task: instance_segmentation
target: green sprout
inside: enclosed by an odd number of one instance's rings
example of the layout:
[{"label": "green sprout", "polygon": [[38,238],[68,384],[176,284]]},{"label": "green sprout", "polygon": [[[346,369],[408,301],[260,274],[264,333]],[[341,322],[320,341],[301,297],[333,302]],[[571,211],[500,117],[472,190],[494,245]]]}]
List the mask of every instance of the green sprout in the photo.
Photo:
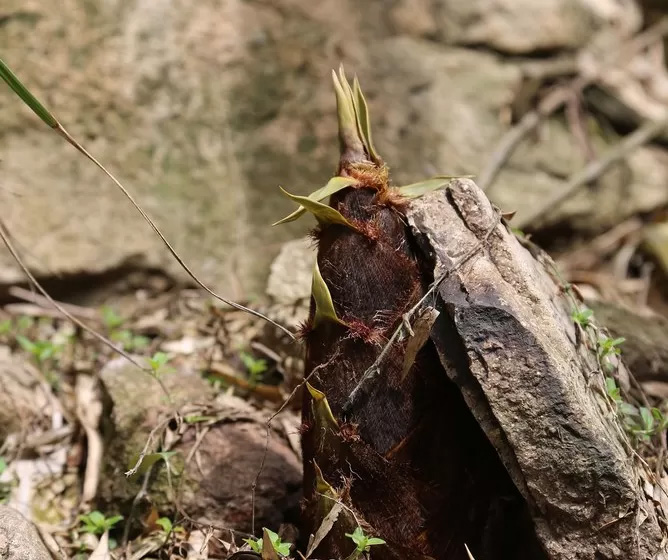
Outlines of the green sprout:
[{"label": "green sprout", "polygon": [[149,338],[139,335],[135,335],[131,330],[119,328],[125,323],[125,319],[118,314],[111,306],[103,306],[101,309],[102,319],[106,327],[109,332],[109,336],[111,340],[120,344],[125,351],[140,350],[148,346],[150,342]]},{"label": "green sprout", "polygon": [[17,335],[16,339],[20,346],[34,357],[39,364],[42,364],[51,358],[56,357],[62,348],[62,346],[49,341],[32,341],[21,335]]},{"label": "green sprout", "polygon": [[118,314],[112,307],[108,306],[103,306],[101,309],[101,313],[103,322],[107,328],[107,329],[112,330],[116,329],[122,325],[126,320]]},{"label": "green sprout", "polygon": [[150,342],[150,338],[140,335],[136,335],[127,329],[120,329],[118,330],[111,331],[110,336],[111,340],[118,343],[127,351],[140,350],[147,347]]},{"label": "green sprout", "polygon": [[171,533],[173,529],[173,525],[171,521],[168,517],[162,517],[158,519],[155,521],[156,525],[160,526],[163,532],[167,535]]},{"label": "green sprout", "polygon": [[[0,504],[3,504],[7,502],[10,496],[12,485],[12,483],[0,482]],[[4,457],[0,456],[0,474],[1,476],[8,467],[7,462]]]},{"label": "green sprout", "polygon": [[575,309],[571,315],[574,322],[580,325],[584,329],[588,329],[591,325],[591,321],[593,314],[593,310],[586,308],[581,309]]},{"label": "green sprout", "polygon": [[358,526],[352,534],[348,533],[344,534],[348,537],[355,543],[356,547],[355,551],[348,557],[351,560],[359,557],[362,553],[369,552],[371,546],[386,544],[384,540],[376,537],[371,537],[366,535],[361,527]]},{"label": "green sprout", "polygon": [[615,405],[618,414],[625,429],[634,439],[644,442],[649,442],[652,437],[660,433],[668,428],[668,419],[659,408],[637,407],[623,400],[620,389],[612,377],[606,377],[606,392]]},{"label": "green sprout", "polygon": [[620,345],[625,342],[625,338],[621,337],[617,338],[612,338],[605,336],[598,338],[597,345],[597,352],[602,364],[607,370],[612,371],[615,367],[614,362],[610,359],[614,356],[619,356],[621,353]]},{"label": "green sprout", "polygon": [[96,510],[84,515],[80,515],[79,518],[82,523],[81,529],[86,533],[89,533],[97,535],[101,535],[112,528],[123,519],[123,516],[119,515],[107,517],[99,511]]},{"label": "green sprout", "polygon": [[49,367],[53,360],[57,360],[63,347],[63,344],[56,344],[50,341],[42,341],[44,340],[33,341],[22,335],[16,335],[16,339],[22,349],[31,354],[48,383],[55,389],[58,387],[60,380],[58,374]]},{"label": "green sprout", "polygon": [[259,381],[261,381],[263,374],[268,370],[267,361],[263,359],[258,359],[247,353],[241,351],[240,358],[247,370],[250,384],[255,385]]},{"label": "green sprout", "polygon": [[33,318],[29,316],[23,315],[17,321],[16,327],[18,331],[24,331],[29,329],[33,326],[35,322]]},{"label": "green sprout", "polygon": [[152,375],[157,378],[161,377],[166,373],[170,370],[164,367],[168,362],[169,362],[170,358],[166,353],[162,352],[157,352],[152,356],[148,360]]},{"label": "green sprout", "polygon": [[[271,543],[275,551],[281,556],[286,557],[289,555],[292,544],[287,542],[282,542],[278,534],[268,529],[264,528],[263,529],[269,536]],[[250,546],[252,550],[258,553],[262,553],[263,545],[263,539],[261,538],[256,539],[252,538],[248,538],[243,540]]]}]

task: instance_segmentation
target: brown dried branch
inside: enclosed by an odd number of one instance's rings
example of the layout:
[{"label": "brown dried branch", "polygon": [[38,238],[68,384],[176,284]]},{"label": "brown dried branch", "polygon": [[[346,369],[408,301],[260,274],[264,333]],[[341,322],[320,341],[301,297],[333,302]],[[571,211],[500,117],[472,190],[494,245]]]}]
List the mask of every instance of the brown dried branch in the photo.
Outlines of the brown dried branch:
[{"label": "brown dried branch", "polygon": [[571,177],[564,187],[550,197],[539,207],[517,222],[517,227],[522,228],[536,221],[561,204],[581,187],[601,176],[609,167],[641,146],[649,142],[663,132],[668,126],[668,116],[660,120],[646,122],[634,132],[626,137],[602,157],[591,162]]},{"label": "brown dried branch", "polygon": [[532,131],[547,117],[565,105],[574,95],[578,95],[588,86],[595,82],[602,73],[625,63],[636,54],[649,46],[668,33],[668,18],[664,18],[648,29],[620,47],[613,55],[601,64],[597,71],[585,76],[580,75],[568,84],[553,90],[544,98],[540,101],[536,109],[525,114],[515,127],[511,128],[500,141],[492,154],[483,170],[476,178],[477,183],[481,189],[488,190],[494,182],[503,167],[525,136]]}]

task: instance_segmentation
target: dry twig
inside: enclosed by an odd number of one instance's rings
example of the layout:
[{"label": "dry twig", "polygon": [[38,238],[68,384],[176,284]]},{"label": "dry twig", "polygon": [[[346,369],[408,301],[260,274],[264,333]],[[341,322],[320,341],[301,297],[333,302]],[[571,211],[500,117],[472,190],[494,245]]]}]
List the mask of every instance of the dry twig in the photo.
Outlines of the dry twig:
[{"label": "dry twig", "polygon": [[16,250],[10,239],[8,232],[3,222],[0,219],[0,237],[13,258],[30,281],[53,307],[75,324],[117,353],[144,372],[150,375],[159,385],[169,400],[171,401],[171,396],[164,383],[147,368],[143,366],[121,348],[117,346],[110,340],[93,329],[74,316],[65,308],[51,297],[37,280],[27,267]]},{"label": "dry twig", "polygon": [[594,180],[604,173],[607,169],[619,160],[625,157],[639,147],[649,142],[664,131],[668,125],[668,116],[660,120],[646,122],[634,132],[626,137],[602,157],[591,162],[571,177],[564,187],[550,197],[540,206],[517,222],[517,227],[522,228],[536,221],[561,204],[580,188]]},{"label": "dry twig", "polygon": [[578,95],[588,86],[595,82],[602,73],[625,63],[635,55],[655,42],[668,33],[668,18],[664,18],[648,29],[620,47],[613,55],[601,64],[597,71],[585,76],[580,75],[568,84],[552,90],[545,98],[541,100],[536,109],[525,114],[515,127],[510,129],[498,144],[484,169],[477,177],[477,183],[483,191],[490,188],[504,165],[512,155],[517,147],[525,136],[536,128],[540,122],[566,104],[574,95]]}]

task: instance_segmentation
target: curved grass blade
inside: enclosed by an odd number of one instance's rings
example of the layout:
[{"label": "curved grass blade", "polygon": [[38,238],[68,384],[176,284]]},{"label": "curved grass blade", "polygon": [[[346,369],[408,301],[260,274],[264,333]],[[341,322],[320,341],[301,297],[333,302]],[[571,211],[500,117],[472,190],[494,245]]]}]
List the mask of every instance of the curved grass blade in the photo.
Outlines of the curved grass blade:
[{"label": "curved grass blade", "polygon": [[292,340],[296,339],[295,335],[285,327],[277,323],[259,312],[227,299],[219,295],[200,280],[175,250],[155,223],[114,175],[109,171],[75,139],[68,132],[49,110],[45,108],[37,99],[20,81],[0,58],[0,76],[8,85],[42,120],[109,177],[131,203],[158,236],[173,257],[196,284],[214,298],[234,308],[245,312],[267,321],[287,334]]},{"label": "curved grass blade", "polygon": [[317,328],[319,324],[325,321],[332,321],[344,325],[346,324],[338,317],[335,310],[330,292],[321,274],[316,260],[314,267],[312,286],[312,293],[315,303],[315,310],[313,322],[313,328]]},{"label": "curved grass blade", "polygon": [[340,224],[355,229],[352,223],[347,220],[340,212],[330,206],[303,196],[293,195],[279,187],[284,194],[294,201],[298,203],[307,211],[311,213],[315,216],[319,223],[324,224]]},{"label": "curved grass blade", "polygon": [[50,127],[56,129],[59,127],[58,121],[53,114],[48,111],[39,101],[20,81],[4,62],[1,58],[0,61],[0,76],[8,85],[22,100],[41,120]]},{"label": "curved grass blade", "polygon": [[[316,201],[320,201],[338,192],[347,187],[359,184],[359,182],[355,179],[348,177],[335,176],[329,180],[327,184],[307,196],[308,199]],[[284,218],[272,224],[274,226],[293,221],[297,219],[307,211],[301,204],[299,208]]]}]

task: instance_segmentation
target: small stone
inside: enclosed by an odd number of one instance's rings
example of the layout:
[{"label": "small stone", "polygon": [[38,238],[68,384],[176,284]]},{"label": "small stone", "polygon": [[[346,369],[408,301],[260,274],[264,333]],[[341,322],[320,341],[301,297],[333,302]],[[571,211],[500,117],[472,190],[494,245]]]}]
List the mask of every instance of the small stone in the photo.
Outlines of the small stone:
[{"label": "small stone", "polygon": [[35,526],[17,511],[7,506],[0,506],[0,559],[5,560],[51,560],[51,556],[44,545]]}]

